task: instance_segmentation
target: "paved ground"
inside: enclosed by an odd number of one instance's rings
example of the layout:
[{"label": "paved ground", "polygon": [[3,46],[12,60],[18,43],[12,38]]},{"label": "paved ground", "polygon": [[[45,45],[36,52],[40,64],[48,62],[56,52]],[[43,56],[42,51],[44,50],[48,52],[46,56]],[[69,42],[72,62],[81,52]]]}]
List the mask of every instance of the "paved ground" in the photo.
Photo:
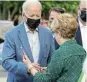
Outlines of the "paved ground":
[{"label": "paved ground", "polygon": [[0,82],[6,82],[7,78],[7,72],[3,69],[1,65],[0,66]]}]

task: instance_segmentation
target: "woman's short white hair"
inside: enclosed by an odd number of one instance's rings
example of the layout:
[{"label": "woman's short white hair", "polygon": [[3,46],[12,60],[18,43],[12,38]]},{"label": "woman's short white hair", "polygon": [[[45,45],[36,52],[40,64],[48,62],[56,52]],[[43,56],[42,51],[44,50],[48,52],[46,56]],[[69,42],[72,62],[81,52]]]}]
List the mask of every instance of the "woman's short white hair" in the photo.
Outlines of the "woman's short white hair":
[{"label": "woman's short white hair", "polygon": [[40,5],[40,6],[42,10],[42,6],[41,3],[37,0],[27,0],[23,3],[22,7],[22,11],[25,13],[28,6],[32,4],[33,6],[33,4],[37,4]]}]

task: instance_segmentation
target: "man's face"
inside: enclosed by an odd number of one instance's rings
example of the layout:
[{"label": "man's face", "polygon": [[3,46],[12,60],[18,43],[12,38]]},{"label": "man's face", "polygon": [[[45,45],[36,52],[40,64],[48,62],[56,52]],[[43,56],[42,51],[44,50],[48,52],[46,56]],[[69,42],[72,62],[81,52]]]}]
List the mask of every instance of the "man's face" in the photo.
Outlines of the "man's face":
[{"label": "man's face", "polygon": [[87,5],[87,1],[81,1],[80,6],[80,10],[87,10],[86,3]]},{"label": "man's face", "polygon": [[86,19],[87,15],[86,17],[87,11],[87,6],[86,8],[87,1],[81,1],[80,3],[79,12],[78,12],[80,20],[82,23],[85,23],[87,18]]},{"label": "man's face", "polygon": [[27,14],[25,14],[27,18],[33,19],[37,20],[35,19],[40,19],[41,17],[41,7],[40,6],[36,4],[37,5],[31,5],[27,8],[26,13]]},{"label": "man's face", "polygon": [[51,23],[53,19],[57,17],[60,13],[58,13],[55,11],[51,11],[50,15],[49,16],[49,22]]}]

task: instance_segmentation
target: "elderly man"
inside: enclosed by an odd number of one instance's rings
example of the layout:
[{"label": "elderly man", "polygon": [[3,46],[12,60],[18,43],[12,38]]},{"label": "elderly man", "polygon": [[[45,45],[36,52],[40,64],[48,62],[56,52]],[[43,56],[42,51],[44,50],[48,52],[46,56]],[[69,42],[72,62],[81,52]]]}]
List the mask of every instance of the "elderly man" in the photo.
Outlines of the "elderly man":
[{"label": "elderly man", "polygon": [[17,26],[8,32],[7,32],[4,46],[3,51],[3,55],[2,53],[3,58],[2,61],[2,65],[9,73],[8,72],[8,77],[7,82],[33,82],[33,76],[29,75],[27,72],[27,68],[26,66],[22,61],[23,56],[24,52],[25,52],[31,61],[33,66],[37,69],[36,70],[40,71],[41,69],[41,67],[46,67],[50,60],[52,53],[54,50],[54,42],[52,37],[52,33],[48,30],[39,25],[40,23],[41,13],[41,9],[42,7],[39,1],[26,1],[25,3],[24,1],[23,8],[23,13],[22,11],[23,21],[25,21],[21,24]]}]

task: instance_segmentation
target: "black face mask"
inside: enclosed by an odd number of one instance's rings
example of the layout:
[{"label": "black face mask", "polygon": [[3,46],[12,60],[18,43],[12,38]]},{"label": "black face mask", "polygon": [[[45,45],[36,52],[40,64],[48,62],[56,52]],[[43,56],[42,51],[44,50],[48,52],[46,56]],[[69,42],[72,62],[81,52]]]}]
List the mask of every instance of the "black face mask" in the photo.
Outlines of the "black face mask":
[{"label": "black face mask", "polygon": [[33,30],[35,30],[38,26],[40,23],[40,19],[34,20],[36,19],[33,19],[27,18],[27,22],[26,22],[30,29],[31,28]]},{"label": "black face mask", "polygon": [[81,10],[81,12],[80,17],[82,21],[86,22],[86,11],[85,10]]}]

